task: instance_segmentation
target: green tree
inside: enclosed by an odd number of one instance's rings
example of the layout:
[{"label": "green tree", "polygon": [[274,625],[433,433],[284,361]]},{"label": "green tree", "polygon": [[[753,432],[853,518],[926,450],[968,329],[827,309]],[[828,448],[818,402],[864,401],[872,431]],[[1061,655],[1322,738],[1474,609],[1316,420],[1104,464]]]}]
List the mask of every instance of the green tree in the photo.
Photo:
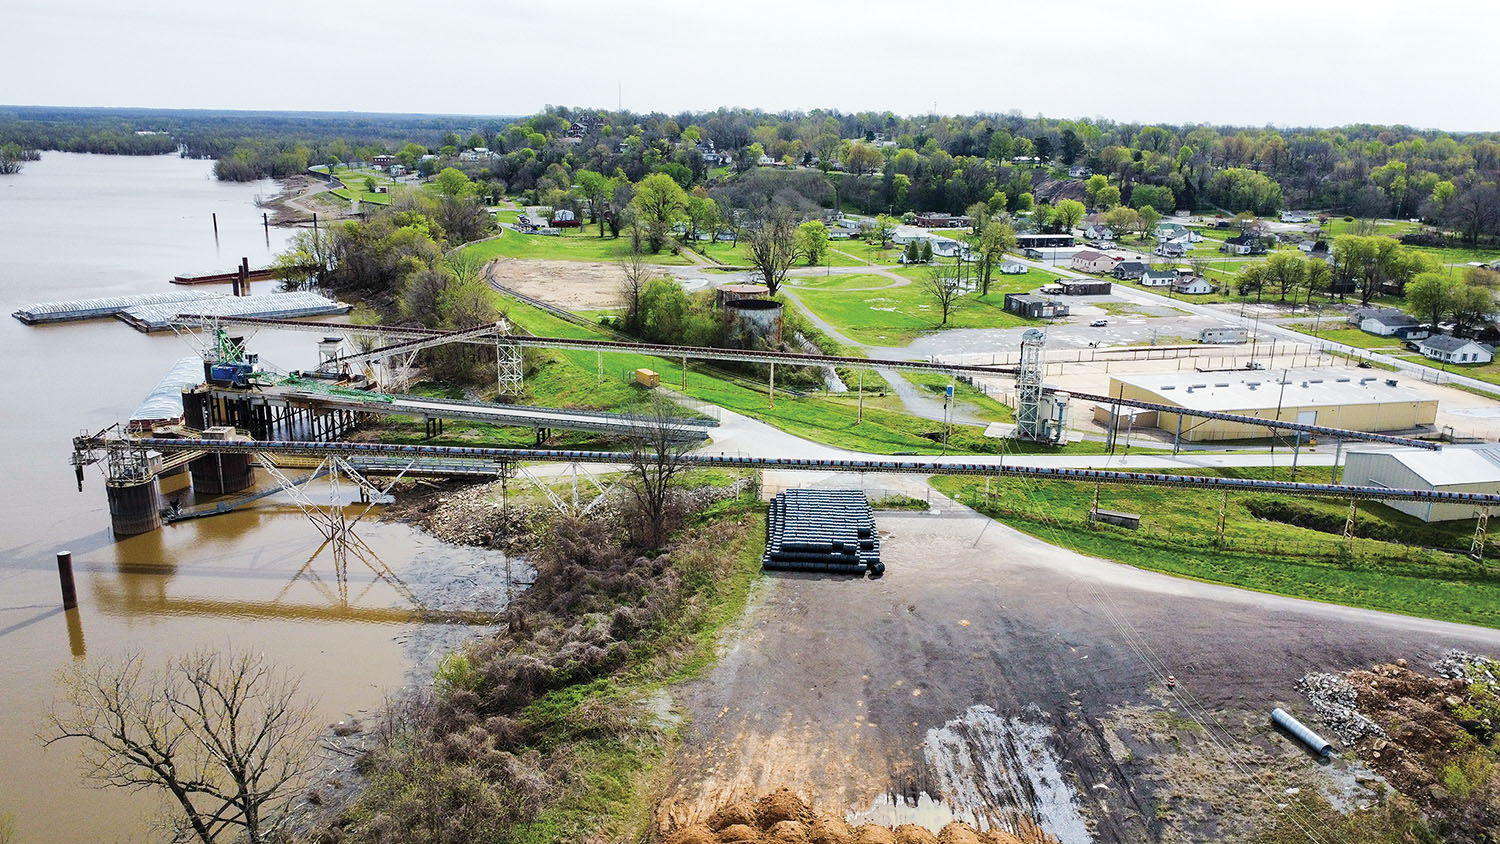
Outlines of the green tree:
[{"label": "green tree", "polygon": [[1031,212],[1035,206],[1033,193],[1027,192],[1022,192],[1017,195],[1015,211],[1019,213]]},{"label": "green tree", "polygon": [[1280,297],[1279,301],[1284,302],[1288,294],[1293,294],[1302,287],[1306,279],[1306,269],[1304,261],[1300,256],[1284,252],[1278,252],[1271,255],[1265,263],[1266,268],[1265,277],[1266,284],[1278,292]]},{"label": "green tree", "polygon": [[989,206],[984,202],[974,202],[966,209],[966,215],[970,218],[972,234],[977,235],[983,230],[989,219],[990,215]]},{"label": "green tree", "polygon": [[1161,215],[1151,204],[1138,207],[1137,211],[1139,216],[1140,236],[1143,240],[1149,237],[1161,220]]},{"label": "green tree", "polygon": [[1097,199],[1100,192],[1108,186],[1108,177],[1102,174],[1095,174],[1087,179],[1084,184],[1084,188],[1090,205],[1097,205]]},{"label": "green tree", "polygon": [[1101,210],[1108,210],[1120,204],[1121,197],[1119,188],[1110,184],[1100,191],[1097,196],[1095,202],[1097,208]]},{"label": "green tree", "polygon": [[1452,311],[1455,303],[1462,294],[1462,281],[1437,272],[1425,272],[1416,276],[1406,288],[1406,301],[1410,309],[1434,327],[1442,320],[1443,316]]},{"label": "green tree", "polygon": [[668,239],[673,225],[686,206],[686,194],[678,183],[669,175],[662,173],[654,173],[647,176],[636,185],[634,203],[638,210],[638,220],[642,226],[651,252],[659,252]]},{"label": "green tree", "polygon": [[601,211],[604,202],[608,199],[610,191],[609,180],[601,173],[581,168],[574,175],[574,188],[588,201],[591,221],[599,224],[599,237],[604,237],[604,220]]},{"label": "green tree", "polygon": [[907,243],[903,253],[906,264],[918,264],[921,260],[921,250],[917,240],[912,240]]},{"label": "green tree", "polygon": [[1086,211],[1084,204],[1076,200],[1065,199],[1054,206],[1054,213],[1053,222],[1065,231],[1070,231],[1075,228],[1085,215]]},{"label": "green tree", "polygon": [[871,231],[871,236],[875,244],[882,249],[887,247],[895,231],[898,222],[893,216],[883,215],[877,215],[874,227]]},{"label": "green tree", "polygon": [[435,183],[439,192],[445,196],[457,199],[467,196],[473,185],[468,176],[457,168],[449,167],[444,169],[436,176]]},{"label": "green tree", "polygon": [[1168,211],[1175,210],[1176,202],[1172,189],[1166,185],[1138,184],[1132,190],[1130,204],[1138,210],[1148,205],[1154,208]]},{"label": "green tree", "polygon": [[1110,209],[1104,216],[1104,222],[1121,239],[1128,233],[1136,232],[1140,230],[1142,223],[1140,211],[1125,206],[1118,206]]},{"label": "green tree", "polygon": [[690,224],[692,236],[696,240],[700,232],[706,232],[711,236],[716,235],[720,221],[720,212],[717,203],[707,194],[689,196],[686,206],[686,211]]},{"label": "green tree", "polygon": [[817,220],[813,220],[800,224],[797,236],[799,249],[805,254],[808,265],[815,265],[821,262],[827,253],[829,242],[829,232],[825,224]]},{"label": "green tree", "polygon": [[993,269],[1001,263],[1006,253],[1016,251],[1017,239],[1014,229],[1008,224],[996,221],[992,222],[983,229],[978,238],[977,246],[982,287],[982,295],[988,295],[992,276]]}]

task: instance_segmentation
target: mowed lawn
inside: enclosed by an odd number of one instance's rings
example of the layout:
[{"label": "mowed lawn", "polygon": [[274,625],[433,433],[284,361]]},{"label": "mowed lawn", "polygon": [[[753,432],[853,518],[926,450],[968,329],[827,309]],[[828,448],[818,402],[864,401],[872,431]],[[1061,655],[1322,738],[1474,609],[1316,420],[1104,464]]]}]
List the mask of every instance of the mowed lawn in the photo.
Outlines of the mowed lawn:
[{"label": "mowed lawn", "polygon": [[[740,243],[722,242],[700,243],[696,245],[697,250],[713,261],[730,266],[749,266],[752,260],[746,243],[743,239]],[[796,265],[793,269],[828,266],[839,267],[864,266],[869,262],[830,250],[823,261],[809,265],[804,261]]]},{"label": "mowed lawn", "polygon": [[[1003,281],[992,281],[991,292],[983,298],[972,292],[961,296],[943,325],[941,308],[924,283],[925,268],[907,268],[898,272],[914,280],[907,286],[872,291],[797,289],[797,296],[807,308],[850,338],[869,345],[890,346],[906,345],[923,333],[949,328],[1007,328],[1036,323],[1003,311],[1004,293],[1033,289],[1047,280],[1036,281],[1027,276],[999,276]],[[1051,274],[1035,271],[1040,279]]]},{"label": "mowed lawn", "polygon": [[843,274],[808,276],[792,276],[785,281],[788,286],[797,290],[854,290],[884,287],[900,284],[900,282],[887,276],[874,273],[863,273],[849,274]]},{"label": "mowed lawn", "polygon": [[[597,229],[591,229],[588,234],[573,228],[560,235],[535,235],[506,230],[501,237],[477,243],[466,249],[486,260],[501,257],[535,259],[611,262],[627,258],[631,253],[631,240],[627,237],[598,237]],[[688,265],[694,262],[685,256],[675,255],[665,249],[655,254],[646,253],[645,257],[648,263],[662,265]]]},{"label": "mowed lawn", "polygon": [[1331,319],[1326,321],[1314,332],[1315,324],[1307,323],[1289,324],[1283,327],[1326,341],[1340,343],[1353,347],[1370,350],[1387,350],[1404,351],[1401,339],[1394,337],[1382,337],[1370,334],[1356,328],[1341,327],[1347,324],[1341,320]]}]

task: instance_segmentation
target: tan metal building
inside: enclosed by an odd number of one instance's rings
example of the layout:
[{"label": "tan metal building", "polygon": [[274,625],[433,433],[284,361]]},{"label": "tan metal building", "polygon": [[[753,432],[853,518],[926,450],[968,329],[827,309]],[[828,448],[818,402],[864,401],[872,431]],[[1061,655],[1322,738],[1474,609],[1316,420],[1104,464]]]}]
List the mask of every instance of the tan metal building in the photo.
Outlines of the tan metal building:
[{"label": "tan metal building", "polygon": [[[1109,396],[1180,407],[1369,432],[1409,431],[1434,424],[1438,402],[1403,384],[1403,378],[1383,374],[1370,376],[1363,371],[1329,367],[1269,371],[1201,372],[1177,372],[1111,376]],[[1262,438],[1269,435],[1269,429],[1251,424],[1189,416],[1163,411],[1153,413],[1134,410],[1134,425],[1155,426],[1173,434],[1180,429],[1182,440],[1191,442]],[[1110,405],[1095,406],[1095,420],[1107,425],[1112,409]]]},{"label": "tan metal building", "polygon": [[[1493,444],[1477,446],[1446,446],[1438,451],[1419,449],[1380,450],[1357,449],[1347,452],[1342,482],[1353,485],[1376,486],[1395,489],[1419,489],[1457,492],[1500,493],[1500,449]],[[1475,505],[1391,500],[1382,503],[1428,522],[1476,518],[1478,513]]]}]

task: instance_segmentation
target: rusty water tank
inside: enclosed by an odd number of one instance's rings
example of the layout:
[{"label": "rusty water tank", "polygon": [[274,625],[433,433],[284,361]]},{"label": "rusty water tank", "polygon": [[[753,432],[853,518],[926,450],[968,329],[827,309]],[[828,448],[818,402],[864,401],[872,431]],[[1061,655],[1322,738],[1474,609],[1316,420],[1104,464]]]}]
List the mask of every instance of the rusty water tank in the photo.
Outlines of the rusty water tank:
[{"label": "rusty water tank", "polygon": [[783,306],[780,302],[768,299],[745,298],[725,302],[723,307],[735,329],[763,340],[769,345],[776,346],[782,342]]}]

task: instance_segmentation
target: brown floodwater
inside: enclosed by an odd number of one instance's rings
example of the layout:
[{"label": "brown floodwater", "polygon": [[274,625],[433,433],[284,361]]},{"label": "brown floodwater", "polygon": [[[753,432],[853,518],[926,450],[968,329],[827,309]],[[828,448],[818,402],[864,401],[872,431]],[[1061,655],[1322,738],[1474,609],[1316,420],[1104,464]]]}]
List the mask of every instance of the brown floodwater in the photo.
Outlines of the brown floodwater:
[{"label": "brown floodwater", "polygon": [[[96,788],[80,779],[77,746],[42,747],[37,736],[60,669],[134,650],[158,660],[196,647],[253,649],[305,676],[303,687],[328,723],[376,706],[391,692],[427,676],[433,656],[473,631],[415,624],[410,602],[393,580],[409,581],[415,593],[463,610],[464,597],[444,594],[445,571],[488,571],[504,565],[499,555],[447,545],[403,525],[366,518],[357,530],[379,557],[375,568],[353,559],[342,583],[316,529],[285,495],[269,498],[231,514],[182,522],[118,542],[110,532],[101,469],[89,467],[81,494],[68,462],[71,436],[125,419],[176,359],[195,353],[192,344],[172,334],[145,336],[114,320],[28,328],[7,315],[33,301],[164,291],[174,273],[232,269],[242,255],[262,266],[289,237],[286,231],[264,232],[254,199],[276,191],[270,182],[226,186],[210,179],[211,163],[166,157],[120,157],[47,153],[17,176],[0,176],[0,429],[0,810],[13,816],[18,841],[155,841],[150,817],[166,807],[157,797]],[[265,332],[250,337],[251,349],[284,370],[316,364],[315,335]],[[80,605],[76,613],[62,613],[54,553],[62,549],[74,555]],[[315,483],[310,496],[327,502],[330,490]],[[220,219],[217,243],[209,215]]]}]

